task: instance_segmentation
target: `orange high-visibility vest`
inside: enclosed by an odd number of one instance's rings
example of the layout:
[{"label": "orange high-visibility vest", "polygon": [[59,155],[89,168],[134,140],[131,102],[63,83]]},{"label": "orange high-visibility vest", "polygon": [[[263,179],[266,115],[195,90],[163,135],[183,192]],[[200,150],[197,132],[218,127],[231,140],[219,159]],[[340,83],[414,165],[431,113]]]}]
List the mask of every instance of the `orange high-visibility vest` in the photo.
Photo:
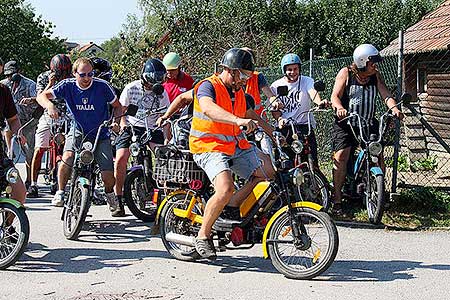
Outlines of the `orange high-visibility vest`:
[{"label": "orange high-visibility vest", "polygon": [[258,74],[260,74],[256,71],[254,71],[253,74],[246,84],[246,93],[251,95],[254,99],[255,103],[255,106],[254,111],[260,115],[264,108],[262,105],[258,82]]},{"label": "orange high-visibility vest", "polygon": [[[197,96],[197,92],[200,85],[203,81],[200,81],[194,88],[194,107],[192,123],[189,139],[190,153],[220,152],[229,155],[234,155],[236,148],[236,143],[242,149],[250,149],[250,144],[244,138],[238,126],[230,124],[213,121],[207,116],[201,110]],[[216,104],[222,108],[238,117],[244,118],[247,109],[246,104],[245,95],[242,89],[235,93],[235,100],[233,105],[227,89],[217,74],[205,79],[211,82],[214,88],[216,96]]]}]

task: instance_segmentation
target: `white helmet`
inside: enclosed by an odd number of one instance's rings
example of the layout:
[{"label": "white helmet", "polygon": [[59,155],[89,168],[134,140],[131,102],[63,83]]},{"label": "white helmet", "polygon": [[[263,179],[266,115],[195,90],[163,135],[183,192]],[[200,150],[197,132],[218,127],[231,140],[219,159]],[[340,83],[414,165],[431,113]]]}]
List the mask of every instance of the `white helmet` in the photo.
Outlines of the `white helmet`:
[{"label": "white helmet", "polygon": [[374,63],[380,62],[382,61],[382,57],[380,56],[379,52],[373,45],[369,44],[361,44],[354,50],[353,57],[354,62],[359,70],[363,71],[366,67],[367,62],[370,61]]}]

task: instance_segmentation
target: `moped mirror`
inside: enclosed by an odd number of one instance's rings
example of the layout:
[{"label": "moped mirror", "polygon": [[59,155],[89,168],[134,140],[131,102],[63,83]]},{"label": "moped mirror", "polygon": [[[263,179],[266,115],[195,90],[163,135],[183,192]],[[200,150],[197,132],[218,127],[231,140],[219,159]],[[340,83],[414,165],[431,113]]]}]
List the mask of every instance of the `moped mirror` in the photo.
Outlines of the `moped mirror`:
[{"label": "moped mirror", "polygon": [[133,104],[130,104],[127,108],[126,113],[125,111],[125,115],[130,116],[135,116],[137,112],[138,108],[138,106]]},{"label": "moped mirror", "polygon": [[320,92],[324,91],[326,86],[325,87],[325,83],[321,80],[319,80],[314,82],[314,89],[319,92]]},{"label": "moped mirror", "polygon": [[286,86],[278,86],[277,89],[277,94],[279,97],[283,96],[287,96],[288,94],[288,87]]},{"label": "moped mirror", "polygon": [[408,93],[403,93],[400,100],[404,105],[409,105],[412,99],[412,95]]}]

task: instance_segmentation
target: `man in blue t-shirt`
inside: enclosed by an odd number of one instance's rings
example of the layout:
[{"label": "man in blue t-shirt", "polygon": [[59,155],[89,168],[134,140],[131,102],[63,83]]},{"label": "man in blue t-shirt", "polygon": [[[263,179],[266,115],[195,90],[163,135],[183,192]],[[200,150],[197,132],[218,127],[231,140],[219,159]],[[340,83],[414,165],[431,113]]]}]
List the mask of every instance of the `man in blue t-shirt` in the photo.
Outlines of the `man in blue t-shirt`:
[{"label": "man in blue t-shirt", "polygon": [[[64,163],[60,165],[58,176],[58,181],[59,189],[56,193],[53,203],[56,206],[62,206],[64,201],[64,190],[71,173],[70,167],[73,163],[74,153],[74,146],[78,146],[83,136],[87,136],[88,140],[94,141],[99,127],[104,121],[109,119],[109,113],[108,106],[109,104],[114,108],[115,116],[122,114],[122,107],[119,102],[112,87],[105,81],[97,78],[93,78],[94,73],[92,64],[90,60],[86,58],[79,58],[74,62],[72,70],[75,78],[66,79],[60,82],[53,87],[43,92],[38,96],[37,100],[39,104],[48,109],[48,114],[53,118],[58,118],[58,111],[50,99],[58,98],[65,99],[67,106],[74,118],[75,124],[73,124],[65,144],[63,158]],[[100,133],[98,145],[94,152],[94,157],[102,173],[102,178],[104,183],[106,196],[108,202],[113,216],[119,208],[117,199],[113,191],[115,180],[113,170],[113,158],[108,128],[103,128]]]}]

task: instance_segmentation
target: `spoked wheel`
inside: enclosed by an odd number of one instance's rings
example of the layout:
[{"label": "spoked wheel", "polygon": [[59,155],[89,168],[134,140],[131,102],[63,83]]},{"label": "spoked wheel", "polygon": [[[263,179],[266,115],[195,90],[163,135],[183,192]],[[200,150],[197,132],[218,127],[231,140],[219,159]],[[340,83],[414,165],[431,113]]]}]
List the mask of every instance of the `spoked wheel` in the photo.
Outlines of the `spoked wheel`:
[{"label": "spoked wheel", "polygon": [[[302,208],[295,211],[297,221],[299,224],[298,229],[301,233],[300,238],[295,240],[288,210],[278,217],[273,224],[268,236],[268,250],[273,264],[276,269],[287,277],[294,279],[310,279],[319,275],[329,268],[336,256],[339,245],[339,240],[337,230],[335,225],[329,216],[324,212],[320,212],[307,208]],[[303,224],[303,230],[300,224]]]},{"label": "spoked wheel", "polygon": [[80,232],[85,221],[86,217],[89,207],[89,188],[82,186],[78,181],[76,177],[73,181],[74,186],[73,189],[72,197],[68,199],[68,204],[64,207],[63,222],[63,231],[66,238],[70,240],[76,240]]},{"label": "spoked wheel", "polygon": [[155,220],[157,205],[153,203],[154,189],[154,185],[149,181],[146,185],[142,168],[131,172],[127,174],[124,185],[124,199],[128,207],[134,216],[141,220],[145,222],[151,222]]},{"label": "spoked wheel", "polygon": [[[192,225],[192,222],[188,219],[181,218],[175,215],[173,211],[173,208],[186,209],[188,206],[192,196],[191,194],[184,193],[175,195],[168,200],[165,205],[159,218],[161,238],[167,251],[174,257],[179,260],[188,261],[193,261],[200,258],[200,256],[193,247],[182,245],[172,242],[166,241],[166,235],[171,232],[183,235],[196,237],[199,227]],[[198,203],[196,204],[193,211],[198,214],[202,215],[203,211]]]},{"label": "spoked wheel", "polygon": [[366,200],[366,204],[369,220],[373,224],[379,224],[382,218],[384,210],[385,197],[384,178],[381,174],[377,175],[370,173],[370,191],[367,191]]},{"label": "spoked wheel", "polygon": [[0,203],[0,269],[6,269],[17,261],[24,251],[28,243],[29,235],[29,221],[27,216],[23,207],[19,208],[9,203]]},{"label": "spoked wheel", "polygon": [[[303,173],[305,180],[304,184],[299,187],[299,192],[302,196],[305,201],[310,201],[318,204],[322,206],[327,212],[331,203],[331,194],[327,180],[324,175],[316,171],[313,178],[312,175],[309,171]],[[313,184],[313,180],[315,180],[315,185]]]}]

